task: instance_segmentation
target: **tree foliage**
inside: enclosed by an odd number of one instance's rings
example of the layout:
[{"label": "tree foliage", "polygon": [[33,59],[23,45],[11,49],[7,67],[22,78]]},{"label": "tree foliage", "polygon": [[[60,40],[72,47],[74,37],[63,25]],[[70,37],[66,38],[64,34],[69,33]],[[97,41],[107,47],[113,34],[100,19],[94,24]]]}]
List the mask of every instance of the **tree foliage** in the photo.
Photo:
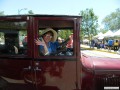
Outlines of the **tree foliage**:
[{"label": "tree foliage", "polygon": [[32,10],[30,10],[29,9],[28,14],[34,14]]},{"label": "tree foliage", "polygon": [[100,33],[100,32],[104,34],[105,33],[108,31],[109,30],[107,30],[103,28],[102,28],[96,32]]},{"label": "tree foliage", "polygon": [[0,11],[0,15],[4,15],[4,11]]},{"label": "tree foliage", "polygon": [[120,8],[116,9],[116,11],[111,13],[111,14],[106,16],[103,20],[102,23],[104,24],[104,28],[108,30],[114,31],[118,31],[116,30],[120,29]]},{"label": "tree foliage", "polygon": [[87,35],[88,35],[89,39],[91,35],[93,36],[97,34],[98,22],[98,15],[97,17],[93,11],[93,9],[85,9],[87,10],[83,10],[79,13],[82,17],[81,31],[81,38]]},{"label": "tree foliage", "polygon": [[65,29],[66,30],[60,30],[58,34],[58,36],[64,39],[68,39],[69,35],[74,32],[71,31],[73,30],[69,30]]}]

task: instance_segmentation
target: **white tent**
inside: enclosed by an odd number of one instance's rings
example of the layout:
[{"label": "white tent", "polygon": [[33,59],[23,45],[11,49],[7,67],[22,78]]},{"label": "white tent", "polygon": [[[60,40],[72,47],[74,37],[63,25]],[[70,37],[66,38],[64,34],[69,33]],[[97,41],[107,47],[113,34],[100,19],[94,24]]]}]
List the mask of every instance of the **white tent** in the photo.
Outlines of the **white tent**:
[{"label": "white tent", "polygon": [[116,31],[113,35],[119,37],[120,37],[120,30]]},{"label": "white tent", "polygon": [[94,36],[96,38],[103,37],[104,38],[103,34],[104,36],[104,34],[100,32],[98,35]]},{"label": "white tent", "polygon": [[88,39],[84,39],[83,42],[89,42],[89,40]]},{"label": "white tent", "polygon": [[104,34],[100,32],[98,35],[94,36],[95,38],[102,39],[104,38]]},{"label": "white tent", "polygon": [[109,30],[109,31],[104,34],[104,37],[113,37],[114,35],[114,33],[113,32]]},{"label": "white tent", "polygon": [[102,36],[98,37],[98,39],[103,39],[104,37],[105,36]]}]

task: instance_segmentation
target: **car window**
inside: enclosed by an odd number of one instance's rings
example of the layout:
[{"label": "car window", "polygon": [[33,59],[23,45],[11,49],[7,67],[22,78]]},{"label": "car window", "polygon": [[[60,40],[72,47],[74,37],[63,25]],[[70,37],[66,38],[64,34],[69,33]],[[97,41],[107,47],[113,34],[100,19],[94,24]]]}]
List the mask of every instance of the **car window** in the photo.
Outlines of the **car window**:
[{"label": "car window", "polygon": [[21,22],[11,21],[0,21],[0,55],[16,55],[20,54],[25,55],[27,52],[27,33],[26,26],[26,22],[22,21]]},{"label": "car window", "polygon": [[[46,56],[50,55],[53,56],[73,56],[74,55],[73,50],[73,41],[74,43],[73,38],[73,29],[58,29],[60,30],[56,30],[57,33],[57,37],[56,41],[53,42],[48,45],[47,47],[51,47],[47,49],[51,49],[51,51],[53,51],[53,52],[47,55]],[[46,30],[45,29],[41,29],[40,31],[39,29],[39,40],[41,40],[42,33]],[[44,53],[43,55],[42,48],[41,50],[39,46],[39,55],[41,56],[45,56]],[[52,49],[56,48],[56,50],[52,50]],[[53,48],[52,46],[53,44]],[[42,38],[43,40],[43,37]]]}]

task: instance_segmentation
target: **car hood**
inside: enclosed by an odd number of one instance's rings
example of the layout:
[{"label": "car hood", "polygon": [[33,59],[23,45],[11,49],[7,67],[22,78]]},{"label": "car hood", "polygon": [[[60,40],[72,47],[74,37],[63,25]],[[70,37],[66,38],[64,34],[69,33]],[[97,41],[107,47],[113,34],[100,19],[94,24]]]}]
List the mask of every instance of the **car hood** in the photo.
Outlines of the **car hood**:
[{"label": "car hood", "polygon": [[116,58],[102,57],[89,56],[84,54],[82,54],[81,59],[82,64],[85,68],[93,70],[120,70],[120,58]]}]

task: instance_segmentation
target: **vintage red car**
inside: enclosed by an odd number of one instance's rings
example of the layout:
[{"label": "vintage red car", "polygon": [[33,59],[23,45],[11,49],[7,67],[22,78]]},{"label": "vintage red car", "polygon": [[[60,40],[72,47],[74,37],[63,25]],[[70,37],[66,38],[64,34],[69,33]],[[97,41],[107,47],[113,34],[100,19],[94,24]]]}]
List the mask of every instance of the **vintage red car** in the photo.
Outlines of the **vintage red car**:
[{"label": "vintage red car", "polygon": [[[1,75],[0,84],[0,88],[2,89],[15,90],[67,90],[80,89],[80,41],[79,36],[80,30],[81,16],[77,16],[57,15],[12,15],[10,16],[0,16],[0,33],[1,43],[3,43],[4,44],[0,44],[0,77]],[[35,39],[37,39],[46,28],[50,28],[54,29],[57,33],[57,37],[61,37],[63,39],[64,43],[57,50],[57,52],[51,55],[40,55],[40,51],[39,48],[40,47],[35,44]],[[73,40],[73,48],[67,48],[66,46],[70,33],[74,33]],[[26,38],[27,35],[27,40]]]},{"label": "vintage red car", "polygon": [[[88,54],[92,52],[86,52],[88,53],[83,52],[81,55],[82,69],[82,86],[83,90],[119,90],[120,88],[120,71],[119,73],[120,69],[120,56],[118,57],[114,57],[117,55],[113,54],[107,55],[108,56],[104,55],[104,54],[108,54],[108,51],[107,53],[105,52],[99,52],[99,54],[95,54],[98,52],[96,50],[94,53],[90,54]],[[102,56],[101,53],[103,53],[103,54]],[[112,55],[114,56],[109,56]]]},{"label": "vintage red car", "polygon": [[[119,87],[120,85],[119,74],[120,76],[120,70],[119,72],[120,67],[119,65],[120,61],[116,60],[117,59],[113,60],[106,58],[103,59],[94,57],[92,59],[89,55],[81,54],[80,43],[80,27],[82,19],[82,17],[80,16],[58,15],[10,15],[6,16],[0,16],[0,71],[0,90],[104,90],[104,87],[107,86]],[[57,33],[57,37],[61,37],[63,41],[63,43],[58,47],[56,52],[52,54],[48,55],[41,55],[41,51],[38,45],[36,45],[35,40],[35,39],[39,38],[46,28],[50,28],[54,29]],[[66,46],[69,40],[69,36],[70,36],[72,32],[73,36],[73,44],[71,48],[67,48]],[[25,41],[25,39],[27,35],[27,39]],[[56,41],[59,41],[58,40],[56,37]]]}]

